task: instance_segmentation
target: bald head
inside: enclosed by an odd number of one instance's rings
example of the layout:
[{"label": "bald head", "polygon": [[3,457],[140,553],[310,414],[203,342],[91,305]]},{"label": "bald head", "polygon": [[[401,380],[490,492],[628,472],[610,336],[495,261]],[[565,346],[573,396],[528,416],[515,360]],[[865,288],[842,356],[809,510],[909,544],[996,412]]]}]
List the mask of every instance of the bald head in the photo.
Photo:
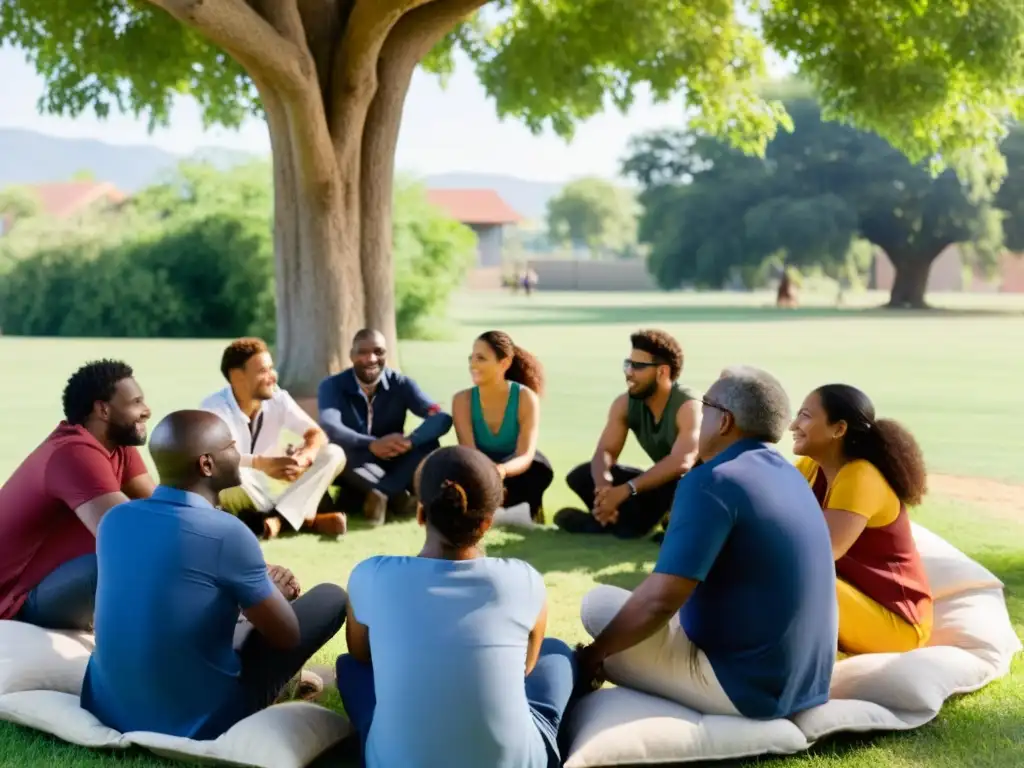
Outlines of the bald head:
[{"label": "bald head", "polygon": [[366,386],[373,386],[378,382],[384,371],[387,356],[386,339],[380,331],[370,328],[363,328],[354,335],[350,358],[357,378]]},{"label": "bald head", "polygon": [[203,410],[180,410],[168,414],[153,430],[150,440],[150,451],[163,485],[201,493],[201,487],[214,494],[219,491],[239,484],[239,454],[228,425],[217,415]]}]

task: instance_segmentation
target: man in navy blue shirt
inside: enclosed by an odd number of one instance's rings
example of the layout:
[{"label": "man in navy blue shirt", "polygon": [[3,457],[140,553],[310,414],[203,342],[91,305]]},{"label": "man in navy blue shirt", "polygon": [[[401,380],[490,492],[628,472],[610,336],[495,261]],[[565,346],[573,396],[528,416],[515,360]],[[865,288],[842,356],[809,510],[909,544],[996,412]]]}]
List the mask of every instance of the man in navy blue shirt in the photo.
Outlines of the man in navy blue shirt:
[{"label": "man in navy blue shirt", "polygon": [[789,403],[781,384],[768,373],[754,368],[738,367],[725,370],[704,396],[699,448],[703,464],[691,470],[678,484],[668,528],[654,572],[632,593],[605,587],[585,598],[583,621],[597,639],[579,652],[581,676],[593,681],[604,671],[613,682],[674,700],[706,714],[740,715],[761,719],[784,718],[827,701],[837,644],[838,623],[834,566],[828,529],[817,503],[801,473],[773,448],[789,424]]},{"label": "man in navy blue shirt", "polygon": [[[452,418],[410,378],[386,366],[387,350],[384,335],[374,329],[362,329],[355,335],[350,355],[352,368],[323,379],[318,390],[319,422],[331,441],[344,449],[348,461],[338,481],[344,492],[362,502],[364,515],[373,525],[384,523],[388,507],[407,515],[413,512],[412,480],[416,469],[422,460],[440,445],[438,440],[452,428]],[[422,419],[422,423],[409,434],[405,434],[405,422],[408,411]]]},{"label": "man in navy blue shirt", "polygon": [[[347,594],[335,584],[321,584],[302,596],[295,577],[285,569],[266,564],[255,535],[234,516],[213,507],[220,491],[238,485],[240,454],[226,422],[207,411],[180,411],[169,414],[154,430],[149,448],[162,481],[149,499],[121,503],[106,513],[97,531],[98,580],[95,613],[96,645],[88,665],[81,694],[82,706],[108,726],[123,732],[148,731],[201,740],[217,738],[235,723],[272,703],[305,662],[340,630],[345,618]],[[240,611],[253,627],[236,651],[234,638]]]}]

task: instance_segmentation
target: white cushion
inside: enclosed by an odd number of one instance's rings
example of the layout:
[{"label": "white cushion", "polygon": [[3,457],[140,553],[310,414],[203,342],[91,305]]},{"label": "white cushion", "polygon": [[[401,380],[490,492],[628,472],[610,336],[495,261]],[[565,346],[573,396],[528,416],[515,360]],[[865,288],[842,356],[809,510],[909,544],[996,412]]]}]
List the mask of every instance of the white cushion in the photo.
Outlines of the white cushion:
[{"label": "white cushion", "polygon": [[87,633],[46,631],[34,626],[15,621],[0,621],[0,695],[17,691],[36,690],[53,690],[79,695],[86,666],[93,647],[93,637]]},{"label": "white cushion", "polygon": [[806,750],[808,742],[801,730],[789,720],[758,721],[721,715],[702,715],[680,704],[621,687],[602,689],[585,697],[572,711],[566,726],[572,735],[572,747],[564,768],[593,768],[598,766],[676,764],[712,759],[737,759],[765,754],[786,755]]},{"label": "white cushion", "polygon": [[57,633],[17,622],[0,621],[0,719],[49,733],[67,742],[93,748],[121,749],[137,745],[167,757],[263,768],[302,768],[349,735],[352,729],[347,719],[339,714],[315,704],[292,702],[272,706],[241,721],[215,740],[199,741],[147,732],[120,733],[104,725],[80,705],[80,691],[92,646],[92,637],[78,633]]},{"label": "white cushion", "polygon": [[[936,598],[933,634],[928,647],[901,654],[858,655],[836,663],[829,702],[785,720],[755,721],[740,717],[703,716],[679,704],[641,692],[618,688],[605,688],[584,698],[566,721],[568,749],[565,768],[589,768],[599,766],[677,764],[700,761],[733,759],[763,754],[787,754],[804,750],[820,739],[839,732],[905,730],[918,727],[933,719],[949,696],[974,691],[1007,674],[1013,657],[1022,647],[1007,612],[1001,582],[983,567],[917,524],[914,531]],[[613,592],[598,588],[583,600],[581,616],[584,627],[592,632],[608,623],[606,599],[614,599]]]},{"label": "white cushion", "polygon": [[1003,582],[982,565],[966,555],[941,537],[913,521],[911,525],[915,542],[927,575],[934,600],[938,601],[966,591],[1004,587]]}]

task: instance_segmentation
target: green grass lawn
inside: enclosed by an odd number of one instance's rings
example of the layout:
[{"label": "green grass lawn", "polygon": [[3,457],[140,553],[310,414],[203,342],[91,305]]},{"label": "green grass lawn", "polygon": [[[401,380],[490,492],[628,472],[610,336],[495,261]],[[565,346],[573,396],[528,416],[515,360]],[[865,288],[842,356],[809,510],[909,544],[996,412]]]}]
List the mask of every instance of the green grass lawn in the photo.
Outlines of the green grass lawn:
[{"label": "green grass lawn", "polygon": [[[935,302],[956,308],[957,312],[888,314],[865,309],[878,296],[856,297],[859,307],[839,312],[823,304],[792,312],[775,311],[767,294],[741,296],[668,294],[538,294],[531,298],[488,295],[459,297],[449,339],[402,344],[402,367],[443,402],[467,383],[466,360],[472,338],[486,328],[502,328],[543,360],[548,377],[540,446],[556,468],[556,480],[545,500],[549,513],[572,501],[562,478],[575,463],[588,459],[612,398],[622,389],[621,359],[628,353],[628,333],[637,327],[658,326],[677,334],[686,352],[683,380],[704,389],[726,364],[749,363],[769,368],[788,386],[795,406],[808,390],[822,383],[841,380],[862,387],[874,398],[880,414],[903,420],[919,437],[932,471],[1024,483],[1024,361],[1019,351],[1024,334],[1024,301],[1015,297],[941,297]],[[0,338],[0,424],[0,478],[6,477],[60,417],[60,393],[66,376],[82,362],[100,356],[119,356],[134,366],[157,420],[170,409],[195,406],[204,395],[224,385],[218,370],[221,341],[56,340]],[[846,768],[934,766],[1018,767],[1024,754],[1024,660],[1018,660],[1012,676],[977,694],[950,702],[935,722],[913,733],[831,742],[806,755],[785,759],[786,765]],[[492,533],[487,540],[489,554],[525,558],[544,574],[551,604],[550,632],[571,642],[585,639],[578,613],[581,596],[598,582],[633,587],[653,565],[656,549],[651,543],[596,540],[543,531],[528,534]],[[1018,633],[1024,636],[1024,520],[1005,512],[932,497],[914,517],[995,571],[1007,583],[1010,608]],[[372,554],[414,554],[422,534],[411,522],[364,531],[356,520],[345,540],[328,544],[308,535],[268,543],[267,560],[291,566],[306,586],[328,579],[344,585],[353,565]],[[74,748],[10,725],[0,724],[0,766],[165,765],[144,751],[115,755]],[[329,665],[345,645],[340,636],[313,661]],[[625,460],[641,460],[637,448],[630,443]]]}]

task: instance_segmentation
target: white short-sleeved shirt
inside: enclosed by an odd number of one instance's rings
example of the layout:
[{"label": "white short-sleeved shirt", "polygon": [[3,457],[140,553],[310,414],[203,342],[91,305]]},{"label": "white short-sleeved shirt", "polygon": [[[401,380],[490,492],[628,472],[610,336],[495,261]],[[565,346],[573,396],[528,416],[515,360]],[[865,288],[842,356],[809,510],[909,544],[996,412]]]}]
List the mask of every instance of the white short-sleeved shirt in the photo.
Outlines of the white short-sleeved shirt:
[{"label": "white short-sleeved shirt", "polygon": [[287,431],[302,437],[310,428],[318,428],[316,421],[300,407],[287,391],[278,388],[272,398],[263,402],[260,411],[253,421],[241,410],[229,386],[211,395],[202,401],[200,407],[221,417],[228,425],[242,457],[241,466],[251,466],[253,455],[276,455],[279,451],[282,432]]}]

